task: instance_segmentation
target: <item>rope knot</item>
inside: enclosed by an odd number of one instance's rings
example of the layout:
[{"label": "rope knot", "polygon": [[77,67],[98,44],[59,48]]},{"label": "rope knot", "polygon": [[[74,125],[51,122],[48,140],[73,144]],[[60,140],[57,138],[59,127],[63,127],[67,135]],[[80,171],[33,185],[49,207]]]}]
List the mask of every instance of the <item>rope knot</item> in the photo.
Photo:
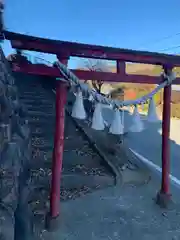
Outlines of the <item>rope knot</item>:
[{"label": "rope knot", "polygon": [[164,79],[166,79],[167,83],[167,85],[171,85],[172,83],[176,78],[176,74],[171,70],[167,72],[165,73],[164,71],[163,74],[162,73]]}]

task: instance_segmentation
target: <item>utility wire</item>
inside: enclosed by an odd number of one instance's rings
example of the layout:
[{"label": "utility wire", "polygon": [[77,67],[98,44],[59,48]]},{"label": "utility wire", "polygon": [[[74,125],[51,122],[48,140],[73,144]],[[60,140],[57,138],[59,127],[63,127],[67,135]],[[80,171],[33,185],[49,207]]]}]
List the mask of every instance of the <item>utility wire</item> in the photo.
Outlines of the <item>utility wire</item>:
[{"label": "utility wire", "polygon": [[153,45],[161,42],[172,38],[176,36],[179,36],[180,34],[180,32],[178,32],[178,33],[166,36],[167,37],[161,38],[160,38],[156,40],[151,43],[149,42],[147,45],[146,43],[142,44],[143,46],[145,44],[145,46]]},{"label": "utility wire", "polygon": [[159,50],[162,51],[167,51],[176,49],[180,48],[180,45],[172,47],[170,47],[165,49]]},{"label": "utility wire", "polygon": [[[155,41],[151,43],[147,44],[147,46],[151,44],[153,45],[161,42],[172,38],[176,36],[179,36],[180,34],[180,32],[178,32],[175,34],[169,35],[163,38],[159,39],[158,39]],[[169,47],[161,50],[158,52],[165,52],[171,50],[179,49],[180,47],[180,45],[176,45],[178,46]]]}]

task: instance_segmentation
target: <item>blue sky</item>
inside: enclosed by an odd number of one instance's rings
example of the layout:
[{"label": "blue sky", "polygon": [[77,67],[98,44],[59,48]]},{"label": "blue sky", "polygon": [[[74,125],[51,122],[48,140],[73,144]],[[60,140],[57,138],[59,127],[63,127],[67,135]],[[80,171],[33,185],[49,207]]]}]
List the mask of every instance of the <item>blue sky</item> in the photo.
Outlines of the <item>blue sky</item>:
[{"label": "blue sky", "polygon": [[[180,30],[180,19],[179,14],[180,4],[180,0],[153,0],[149,1],[143,0],[93,0],[89,1],[81,0],[53,0],[49,1],[45,0],[5,0],[5,25],[8,30],[32,35],[56,39],[81,42],[86,43],[106,45],[118,47],[154,51],[159,51],[180,45],[180,34],[176,35]],[[4,43],[3,47],[7,55],[12,51],[8,43]],[[164,52],[180,54],[180,48]],[[173,37],[166,39],[163,38],[173,35]],[[50,55],[49,60],[53,59]]]}]

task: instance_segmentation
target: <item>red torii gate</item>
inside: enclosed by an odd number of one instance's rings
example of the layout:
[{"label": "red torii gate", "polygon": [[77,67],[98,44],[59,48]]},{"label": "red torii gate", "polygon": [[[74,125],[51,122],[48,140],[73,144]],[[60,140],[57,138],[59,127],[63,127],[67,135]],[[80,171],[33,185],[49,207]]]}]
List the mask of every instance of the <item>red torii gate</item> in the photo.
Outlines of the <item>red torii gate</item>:
[{"label": "red torii gate", "polygon": [[[105,72],[97,72],[82,70],[71,70],[79,79],[88,80],[99,80],[107,82],[125,82],[140,83],[159,84],[163,81],[161,76],[151,76],[127,74],[125,67],[125,62],[141,63],[159,65],[163,67],[165,71],[172,70],[172,68],[180,66],[180,56],[169,55],[150,52],[129,50],[109,47],[85,44],[40,38],[16,33],[5,31],[5,39],[10,40],[13,48],[25,50],[29,50],[47,53],[56,54],[59,61],[66,65],[68,64],[68,59],[72,56],[87,58],[93,58],[111,60],[115,60],[117,64],[117,73]],[[64,107],[66,100],[66,96],[67,90],[65,84],[60,81],[57,81],[56,90],[56,128],[54,142],[52,178],[50,209],[50,216],[51,220],[55,219],[59,216],[60,210],[59,211],[60,197],[60,181],[64,142]],[[166,86],[164,89],[163,101],[164,99],[163,110],[162,137],[162,179],[160,191],[157,198],[164,201],[170,200],[169,179],[170,151],[169,139],[170,125],[170,110],[171,90],[171,86]],[[16,65],[12,65],[13,71],[39,75],[43,75],[57,77],[62,77],[59,70],[57,68],[33,64],[22,64]],[[180,84],[180,78],[177,78],[172,84]]]}]

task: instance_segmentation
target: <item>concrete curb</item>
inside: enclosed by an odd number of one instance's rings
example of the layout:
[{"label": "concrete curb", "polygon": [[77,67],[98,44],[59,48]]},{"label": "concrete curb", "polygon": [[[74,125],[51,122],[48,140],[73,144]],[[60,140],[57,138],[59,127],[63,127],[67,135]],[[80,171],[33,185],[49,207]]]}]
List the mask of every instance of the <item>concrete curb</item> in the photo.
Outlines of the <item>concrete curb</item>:
[{"label": "concrete curb", "polygon": [[[160,167],[149,160],[138,153],[134,150],[130,148],[129,148],[132,153],[136,156],[138,162],[142,164],[152,173],[153,173],[154,177],[156,177],[158,180],[161,179],[162,170],[161,167]],[[169,176],[171,187],[174,187],[178,189],[179,191],[180,187],[180,180],[170,174],[169,175]]]}]

